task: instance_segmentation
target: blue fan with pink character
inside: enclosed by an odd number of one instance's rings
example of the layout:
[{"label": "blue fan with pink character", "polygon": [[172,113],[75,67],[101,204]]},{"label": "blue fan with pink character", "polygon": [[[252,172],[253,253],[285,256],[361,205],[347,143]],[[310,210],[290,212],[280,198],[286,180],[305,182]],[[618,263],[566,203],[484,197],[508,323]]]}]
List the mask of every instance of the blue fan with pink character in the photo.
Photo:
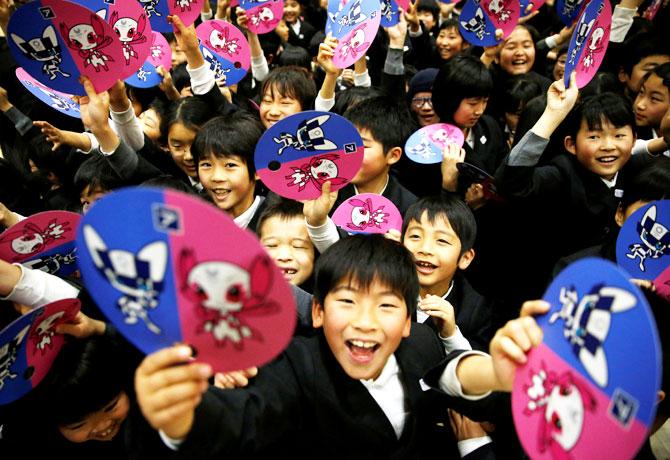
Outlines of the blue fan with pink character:
[{"label": "blue fan with pink character", "polygon": [[543,298],[552,306],[547,314],[536,319],[543,332],[543,342],[529,352],[526,364],[516,370],[512,398],[512,407],[516,429],[523,446],[530,457],[534,459],[601,458],[631,459],[645,440],[655,417],[657,397],[661,382],[661,357],[659,336],[651,309],[638,287],[630,282],[627,275],[612,263],[603,259],[587,258],[571,264],[551,283]]},{"label": "blue fan with pink character", "polygon": [[503,38],[510,35],[519,21],[520,13],[520,5],[518,1],[514,0],[468,0],[461,12],[459,19],[459,29],[464,39],[476,46],[493,46],[501,42],[496,39],[496,30],[499,29],[503,31]]}]

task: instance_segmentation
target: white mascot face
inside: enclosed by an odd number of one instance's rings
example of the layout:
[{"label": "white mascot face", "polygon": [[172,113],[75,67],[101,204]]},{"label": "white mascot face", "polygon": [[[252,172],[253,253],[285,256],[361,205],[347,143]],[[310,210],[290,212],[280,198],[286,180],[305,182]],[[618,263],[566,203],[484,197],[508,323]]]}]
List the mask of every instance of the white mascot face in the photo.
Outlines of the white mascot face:
[{"label": "white mascot face", "polygon": [[44,243],[43,237],[36,233],[31,234],[33,235],[25,235],[19,238],[14,239],[11,244],[13,251],[19,254],[30,254],[36,251],[36,248]]},{"label": "white mascot face", "polygon": [[580,393],[577,388],[573,385],[566,386],[562,385],[557,385],[551,390],[548,401],[545,417],[546,422],[551,425],[551,436],[563,449],[567,451],[573,448],[577,442],[582,431],[584,419],[584,406]]},{"label": "white mascot face", "polygon": [[218,311],[223,314],[240,311],[243,307],[244,301],[250,297],[250,278],[249,273],[237,266],[226,262],[213,261],[198,264],[191,270],[188,276],[188,284],[194,288],[203,299],[201,304],[207,308]]}]

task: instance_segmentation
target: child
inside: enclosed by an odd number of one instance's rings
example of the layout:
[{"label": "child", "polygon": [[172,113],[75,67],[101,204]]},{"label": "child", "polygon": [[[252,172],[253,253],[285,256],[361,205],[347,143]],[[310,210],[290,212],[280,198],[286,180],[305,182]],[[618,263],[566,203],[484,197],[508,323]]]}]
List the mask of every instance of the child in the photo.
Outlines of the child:
[{"label": "child", "polygon": [[670,46],[665,38],[650,33],[639,33],[628,40],[624,45],[624,51],[621,53],[622,57],[622,61],[618,74],[619,81],[623,84],[626,93],[630,99],[634,99],[640,89],[641,82],[646,73],[650,71],[655,67],[664,63],[670,62]]},{"label": "child", "polygon": [[[438,73],[433,84],[432,95],[432,102],[434,110],[441,122],[455,125],[463,131],[465,142],[463,146],[465,153],[465,161],[472,164],[492,175],[507,152],[506,143],[499,127],[494,119],[484,114],[493,88],[493,82],[490,71],[476,57],[462,54],[454,57],[443,66]],[[420,197],[440,194],[442,187],[442,175],[439,163],[432,165],[409,165],[404,170],[400,181]],[[459,191],[464,192],[467,184],[460,183]]]},{"label": "child", "polygon": [[416,201],[416,197],[399,183],[395,177],[390,174],[391,167],[398,162],[402,155],[405,143],[415,127],[409,112],[403,105],[394,102],[383,96],[365,100],[347,110],[344,115],[357,129],[362,138],[365,149],[363,162],[359,171],[348,185],[340,191],[335,207],[340,203],[354,195],[361,193],[373,193],[380,194],[392,201],[403,215],[409,206]]},{"label": "child", "polygon": [[428,197],[422,199],[410,207],[405,216],[403,223],[403,244],[413,255],[419,280],[421,298],[417,312],[417,321],[426,323],[438,332],[443,340],[449,338],[458,348],[469,349],[468,341],[476,349],[485,350],[491,338],[490,331],[490,307],[487,301],[473,289],[466,279],[458,272],[467,269],[475,255],[473,248],[477,229],[474,215],[465,203],[454,195],[447,195],[443,197]]},{"label": "child", "polygon": [[656,154],[662,153],[670,157],[670,150],[663,137],[659,137],[662,119],[670,109],[670,62],[655,67],[643,77],[639,92],[634,102],[634,106],[638,135],[643,138],[636,140],[633,154],[641,153]]},{"label": "child", "polygon": [[[578,92],[573,73],[569,89],[564,88],[562,81],[555,82],[549,89],[545,111],[533,127],[515,147],[497,172],[496,183],[500,192],[514,204],[529,205],[527,228],[538,228],[536,241],[518,242],[517,247],[541,252],[530,253],[535,273],[543,273],[548,280],[549,271],[560,257],[600,242],[613,229],[617,190],[623,178],[620,174],[630,158],[635,137],[633,132],[634,118],[630,105],[624,98],[612,93],[606,93],[586,99],[572,113],[564,143],[569,154],[557,155],[548,165],[538,166],[538,162],[551,135],[571,111],[577,99]],[[643,156],[637,156],[641,162],[647,159]]]},{"label": "child", "polygon": [[283,11],[283,19],[288,27],[288,43],[292,45],[301,47],[307,50],[311,40],[316,31],[314,27],[303,19],[303,12],[305,4],[305,0],[285,0]]},{"label": "child", "polygon": [[193,161],[196,166],[198,177],[203,186],[204,190],[215,205],[230,215],[238,226],[254,230],[263,206],[264,197],[255,195],[256,175],[253,159],[256,145],[262,134],[262,127],[253,116],[240,112],[224,117],[217,117],[206,123],[197,134],[192,149]]},{"label": "child", "polygon": [[[322,255],[317,264],[314,302],[312,312],[314,325],[323,330],[316,337],[294,339],[281,356],[261,369],[249,387],[234,391],[206,390],[211,366],[204,364],[173,365],[188,362],[191,352],[186,346],[165,349],[148,356],[136,374],[137,394],[144,415],[153,427],[160,430],[164,442],[180,454],[202,459],[273,454],[280,457],[284,454],[297,458],[313,457],[317,450],[321,458],[434,458],[437,447],[448,459],[452,443],[440,426],[434,425],[433,409],[445,409],[434,393],[422,391],[419,381],[424,372],[442,358],[443,349],[432,332],[410,321],[419,290],[411,255],[399,244],[379,236],[357,235],[339,242]],[[136,439],[137,454],[143,458],[159,455],[147,448],[145,439]],[[464,409],[484,406],[484,402],[469,403],[463,400],[449,399]],[[488,443],[464,458],[474,458],[490,448]],[[488,358],[480,357],[484,371]],[[458,372],[473,371],[468,367]]]},{"label": "child", "polygon": [[263,125],[266,129],[287,116],[309,109],[313,106],[316,95],[316,86],[310,74],[306,69],[296,66],[289,66],[273,69],[265,80],[261,89],[260,118]]},{"label": "child", "polygon": [[261,243],[279,267],[288,282],[311,292],[311,284],[316,252],[308,233],[303,214],[303,205],[295,201],[286,199],[278,199],[268,204],[258,220],[257,231]]}]

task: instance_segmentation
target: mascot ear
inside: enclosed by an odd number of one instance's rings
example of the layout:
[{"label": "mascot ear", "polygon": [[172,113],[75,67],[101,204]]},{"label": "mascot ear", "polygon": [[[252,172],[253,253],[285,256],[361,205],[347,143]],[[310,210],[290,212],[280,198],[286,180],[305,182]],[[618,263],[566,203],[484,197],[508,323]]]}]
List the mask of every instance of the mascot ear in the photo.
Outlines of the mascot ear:
[{"label": "mascot ear", "polygon": [[144,13],[139,17],[138,21],[137,32],[138,35],[143,33],[146,26],[146,16]]},{"label": "mascot ear", "polygon": [[255,297],[265,296],[271,288],[273,276],[272,267],[273,263],[268,256],[261,255],[253,261],[249,271],[250,275],[252,295]]}]

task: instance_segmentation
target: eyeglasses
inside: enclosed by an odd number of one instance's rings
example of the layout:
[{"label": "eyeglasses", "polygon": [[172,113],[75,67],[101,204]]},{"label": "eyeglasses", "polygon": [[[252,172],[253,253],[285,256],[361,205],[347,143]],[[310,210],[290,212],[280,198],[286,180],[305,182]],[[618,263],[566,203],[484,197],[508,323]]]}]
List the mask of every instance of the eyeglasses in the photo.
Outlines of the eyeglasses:
[{"label": "eyeglasses", "polygon": [[433,106],[431,97],[414,97],[411,102],[412,107],[419,109],[419,108],[423,107],[424,104],[428,104],[429,108]]}]

